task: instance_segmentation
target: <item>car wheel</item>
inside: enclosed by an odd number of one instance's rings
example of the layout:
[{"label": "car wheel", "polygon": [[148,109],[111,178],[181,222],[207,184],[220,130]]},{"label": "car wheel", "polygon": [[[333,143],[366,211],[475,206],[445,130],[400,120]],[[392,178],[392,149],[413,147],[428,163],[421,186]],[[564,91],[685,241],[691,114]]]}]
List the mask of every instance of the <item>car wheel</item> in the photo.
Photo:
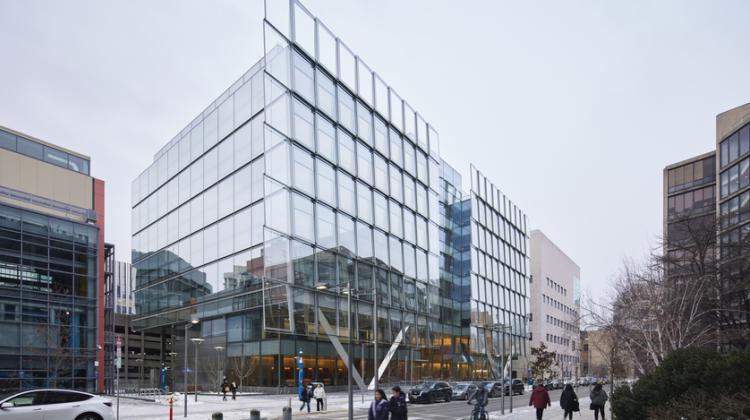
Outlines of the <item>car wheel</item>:
[{"label": "car wheel", "polygon": [[74,420],[102,420],[102,418],[98,415],[94,413],[85,413],[80,415]]}]

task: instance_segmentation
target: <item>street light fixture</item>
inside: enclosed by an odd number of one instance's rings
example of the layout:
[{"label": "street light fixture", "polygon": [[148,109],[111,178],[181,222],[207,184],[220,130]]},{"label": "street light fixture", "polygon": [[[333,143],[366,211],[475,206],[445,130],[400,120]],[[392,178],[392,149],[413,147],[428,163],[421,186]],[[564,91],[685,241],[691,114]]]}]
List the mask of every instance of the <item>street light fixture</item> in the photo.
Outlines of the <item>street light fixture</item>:
[{"label": "street light fixture", "polygon": [[188,399],[187,394],[188,394],[187,390],[188,358],[188,341],[189,329],[200,322],[197,316],[192,316],[190,322],[186,323],[184,327],[185,332],[184,359],[184,417],[187,418],[187,403]]},{"label": "street light fixture", "polygon": [[199,399],[197,398],[198,394],[197,390],[198,368],[198,349],[199,345],[205,341],[203,338],[191,338],[190,341],[194,343],[195,347],[194,358],[195,356],[194,373],[194,393],[195,403]]}]

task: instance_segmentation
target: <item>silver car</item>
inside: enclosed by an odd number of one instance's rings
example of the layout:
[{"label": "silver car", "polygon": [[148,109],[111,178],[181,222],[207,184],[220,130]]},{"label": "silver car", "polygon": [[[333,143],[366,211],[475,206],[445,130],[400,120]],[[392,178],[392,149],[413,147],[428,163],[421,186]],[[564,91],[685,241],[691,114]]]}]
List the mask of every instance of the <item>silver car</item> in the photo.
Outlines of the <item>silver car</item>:
[{"label": "silver car", "polygon": [[83,392],[57,389],[38,389],[8,394],[0,395],[0,420],[113,420],[112,404],[109,399]]}]

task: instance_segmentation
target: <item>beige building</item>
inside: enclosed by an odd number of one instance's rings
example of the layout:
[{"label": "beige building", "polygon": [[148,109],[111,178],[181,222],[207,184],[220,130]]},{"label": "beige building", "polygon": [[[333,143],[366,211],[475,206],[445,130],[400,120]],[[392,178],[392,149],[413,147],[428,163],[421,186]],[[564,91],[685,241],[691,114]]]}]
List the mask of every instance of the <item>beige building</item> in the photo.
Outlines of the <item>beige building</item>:
[{"label": "beige building", "polygon": [[579,373],[580,344],[579,339],[580,293],[580,267],[540,230],[532,230],[530,234],[531,289],[530,297],[531,317],[531,345],[537,348],[542,341],[549,350],[556,353],[556,363],[552,369],[552,375],[558,377],[577,377]]},{"label": "beige building", "polygon": [[5,351],[0,356],[0,392],[43,387],[58,387],[100,392],[104,390],[105,371],[104,298],[104,182],[91,176],[89,157],[25,134],[0,126],[0,312],[4,314],[0,324],[0,331]]}]

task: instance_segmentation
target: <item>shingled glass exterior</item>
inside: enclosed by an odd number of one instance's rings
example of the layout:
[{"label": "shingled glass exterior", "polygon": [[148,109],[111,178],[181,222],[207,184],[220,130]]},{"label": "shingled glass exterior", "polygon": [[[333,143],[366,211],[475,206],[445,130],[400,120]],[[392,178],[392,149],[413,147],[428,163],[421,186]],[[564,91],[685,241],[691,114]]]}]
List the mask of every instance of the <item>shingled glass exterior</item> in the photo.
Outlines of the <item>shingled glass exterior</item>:
[{"label": "shingled glass exterior", "polygon": [[[160,330],[165,340],[181,348],[186,324],[194,317],[201,321],[191,332],[209,341],[196,348],[206,372],[199,372],[199,382],[208,386],[225,375],[247,385],[270,387],[296,384],[295,357],[301,350],[305,357],[305,379],[336,385],[345,385],[348,372],[330,337],[345,343],[353,335],[355,366],[368,383],[374,374],[374,344],[381,362],[391,346],[397,347],[379,381],[392,382],[429,378],[464,379],[497,376],[486,368],[484,346],[475,336],[483,332],[469,313],[473,308],[511,326],[518,342],[513,351],[525,357],[526,234],[525,217],[477,173],[471,194],[461,194],[460,175],[440,161],[437,132],[322,24],[295,0],[280,14],[289,20],[276,25],[266,12],[265,57],[158,153],[154,162],[133,184],[133,261],[137,271],[135,322],[139,328]],[[353,287],[352,325],[348,325],[346,289]],[[470,284],[470,274],[482,281],[483,293]],[[472,234],[483,238],[472,245]],[[216,347],[223,357],[216,362]]]}]

